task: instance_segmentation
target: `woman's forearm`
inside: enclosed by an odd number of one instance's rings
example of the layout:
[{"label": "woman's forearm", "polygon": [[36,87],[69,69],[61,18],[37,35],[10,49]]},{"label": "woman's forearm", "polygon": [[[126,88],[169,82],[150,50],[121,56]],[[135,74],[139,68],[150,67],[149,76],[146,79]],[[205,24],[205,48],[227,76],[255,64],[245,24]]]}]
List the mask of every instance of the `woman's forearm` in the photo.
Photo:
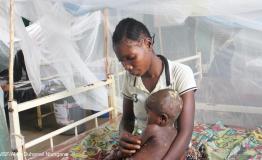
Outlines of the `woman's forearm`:
[{"label": "woman's forearm", "polygon": [[126,120],[122,118],[120,123],[119,130],[120,134],[123,132],[127,132],[132,133],[134,129],[134,121],[130,120],[132,121],[128,120]]},{"label": "woman's forearm", "polygon": [[132,133],[133,129],[134,129],[135,119],[134,113],[133,110],[133,101],[129,99],[124,98],[123,101],[123,113],[120,124],[119,129],[120,133],[122,133],[124,131],[131,133]]}]

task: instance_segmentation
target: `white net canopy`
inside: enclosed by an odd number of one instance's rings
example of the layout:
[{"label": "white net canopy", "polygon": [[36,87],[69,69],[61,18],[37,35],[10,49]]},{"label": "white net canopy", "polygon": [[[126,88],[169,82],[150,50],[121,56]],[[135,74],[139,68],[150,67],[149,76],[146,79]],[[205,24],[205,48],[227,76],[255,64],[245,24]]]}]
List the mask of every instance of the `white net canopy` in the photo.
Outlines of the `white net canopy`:
[{"label": "white net canopy", "polygon": [[[15,0],[15,35],[20,47],[23,51],[28,75],[35,92],[39,95],[66,89],[70,90],[78,86],[92,83],[96,81],[106,79],[105,50],[106,43],[105,38],[107,31],[109,35],[109,65],[111,73],[115,74],[122,68],[117,62],[111,46],[111,36],[117,23],[123,18],[132,17],[144,23],[155,37],[154,48],[157,54],[162,54],[172,60],[176,60],[201,54],[201,61],[191,61],[185,64],[190,65],[194,72],[201,71],[201,76],[196,76],[199,88],[196,94],[196,103],[200,105],[202,110],[197,115],[198,120],[213,122],[219,119],[228,119],[228,123],[238,125],[245,121],[247,125],[262,125],[262,119],[262,88],[261,84],[262,70],[262,0],[219,0],[142,0],[127,0],[123,1],[111,0],[104,1],[98,0],[81,1],[77,0]],[[107,93],[105,88],[98,89],[74,97],[83,109],[101,110],[107,106]],[[8,66],[6,61],[8,53],[6,47],[8,48],[8,0],[3,0],[1,5],[0,18],[1,24],[0,29],[1,33],[0,40],[0,67]],[[30,25],[25,28],[20,17],[30,20]],[[121,79],[117,84],[117,88],[121,88]],[[110,25],[105,25],[106,20]]]}]

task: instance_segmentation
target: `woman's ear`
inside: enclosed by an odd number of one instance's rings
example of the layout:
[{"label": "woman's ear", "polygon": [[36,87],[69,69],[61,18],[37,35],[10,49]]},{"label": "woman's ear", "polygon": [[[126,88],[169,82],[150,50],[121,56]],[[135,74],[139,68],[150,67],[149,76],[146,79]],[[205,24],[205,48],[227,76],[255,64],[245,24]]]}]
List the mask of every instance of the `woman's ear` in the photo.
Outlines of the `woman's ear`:
[{"label": "woman's ear", "polygon": [[168,121],[168,115],[164,113],[162,115],[161,113],[160,120],[160,125],[166,125]]},{"label": "woman's ear", "polygon": [[144,38],[142,42],[143,42],[143,46],[144,45],[148,48],[152,48],[152,44],[153,44],[150,38]]},{"label": "woman's ear", "polygon": [[147,44],[148,48],[152,48],[153,43],[152,43],[151,39],[147,38],[146,41],[147,39]]}]

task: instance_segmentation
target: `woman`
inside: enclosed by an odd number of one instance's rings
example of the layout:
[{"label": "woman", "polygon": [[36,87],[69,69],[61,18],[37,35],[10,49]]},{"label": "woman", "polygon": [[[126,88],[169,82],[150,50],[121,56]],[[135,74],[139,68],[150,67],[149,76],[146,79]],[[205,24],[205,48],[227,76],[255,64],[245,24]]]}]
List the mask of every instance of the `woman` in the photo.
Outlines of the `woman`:
[{"label": "woman", "polygon": [[192,134],[194,118],[195,106],[194,93],[196,89],[196,85],[192,71],[188,66],[170,61],[161,56],[156,55],[153,49],[153,43],[154,41],[145,25],[135,19],[127,18],[120,21],[113,34],[113,48],[118,59],[120,61],[127,72],[124,83],[123,93],[124,97],[123,102],[123,114],[120,126],[120,150],[123,156],[127,157],[133,154],[140,149],[141,140],[137,136],[131,135],[135,128],[143,128],[146,124],[146,112],[144,108],[145,101],[149,95],[161,89],[168,88],[173,89],[179,93],[183,102],[183,107],[179,117],[177,126],[178,132],[177,136],[163,159],[166,160],[170,159],[171,160],[178,159],[183,156],[190,142]]}]

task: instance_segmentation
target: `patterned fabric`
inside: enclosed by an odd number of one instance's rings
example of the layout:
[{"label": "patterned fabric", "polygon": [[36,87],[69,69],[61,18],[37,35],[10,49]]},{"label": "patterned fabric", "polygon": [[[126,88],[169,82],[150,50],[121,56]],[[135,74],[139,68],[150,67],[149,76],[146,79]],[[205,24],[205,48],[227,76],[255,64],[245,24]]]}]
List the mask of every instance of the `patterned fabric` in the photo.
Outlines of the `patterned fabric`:
[{"label": "patterned fabric", "polygon": [[[216,124],[212,125],[197,123],[194,125],[194,129],[192,137],[192,145],[188,150],[186,158],[188,160],[203,160],[207,159],[216,160],[220,160],[226,159],[233,160],[237,159],[242,160],[262,160],[262,129],[261,127],[254,130],[250,130],[239,128],[231,128],[224,126],[222,122],[217,122]],[[112,124],[94,130],[85,137],[80,144],[76,144],[75,146],[71,148],[70,155],[70,160],[101,160],[113,149],[117,147],[118,137],[118,124]]]},{"label": "patterned fabric", "polygon": [[199,124],[195,124],[194,131],[192,138],[192,142],[193,146],[199,150],[201,150],[201,146],[205,148],[208,159],[215,160],[231,159],[234,160],[238,159],[241,160],[262,160],[262,130],[259,126],[256,130],[251,130],[240,128],[231,128],[224,126],[222,122],[218,122],[213,125]]},{"label": "patterned fabric", "polygon": [[104,159],[107,154],[113,149],[117,147],[118,137],[118,125],[112,124],[113,125],[108,125],[104,127],[100,128],[94,130],[84,138],[80,144],[77,144],[71,148],[70,155],[70,160],[84,160],[82,159],[89,160],[100,160]]}]

